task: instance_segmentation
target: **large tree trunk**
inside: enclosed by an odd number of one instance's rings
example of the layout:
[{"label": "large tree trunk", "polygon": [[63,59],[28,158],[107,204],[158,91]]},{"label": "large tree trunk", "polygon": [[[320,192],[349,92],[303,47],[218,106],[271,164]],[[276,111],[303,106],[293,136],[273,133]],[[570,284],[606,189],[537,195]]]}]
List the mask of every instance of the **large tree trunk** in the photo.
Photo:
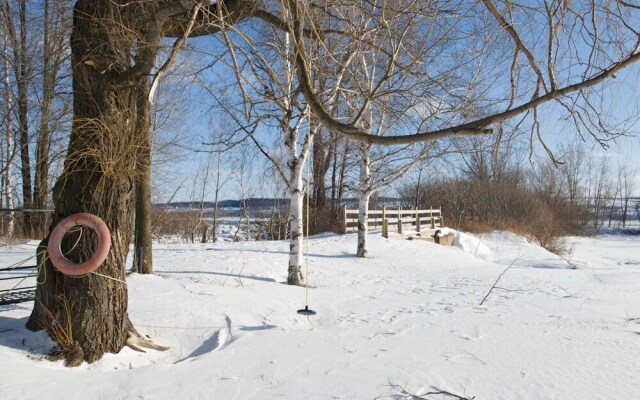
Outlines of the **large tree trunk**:
[{"label": "large tree trunk", "polygon": [[[135,79],[124,83],[121,72],[130,66],[131,45],[134,41],[133,32],[127,29],[128,17],[115,2],[79,0],[74,8],[74,27],[71,39],[74,101],[73,105],[74,119],[63,173],[55,185],[53,192],[55,205],[54,224],[73,213],[86,212],[95,214],[105,221],[111,232],[112,247],[106,260],[96,272],[80,278],[69,277],[57,272],[41,251],[49,238],[44,239],[39,250],[40,273],[34,308],[28,323],[29,329],[45,329],[60,346],[61,354],[71,366],[83,361],[92,362],[98,359],[106,352],[118,352],[123,348],[132,329],[127,312],[127,285],[125,281],[125,262],[132,231],[132,212],[134,204],[134,183],[133,174],[139,136],[136,132],[136,91],[147,70]],[[78,233],[68,234],[62,244],[62,249],[69,259],[77,262],[86,259],[95,247],[93,234],[86,234],[86,230],[78,239]]]}]

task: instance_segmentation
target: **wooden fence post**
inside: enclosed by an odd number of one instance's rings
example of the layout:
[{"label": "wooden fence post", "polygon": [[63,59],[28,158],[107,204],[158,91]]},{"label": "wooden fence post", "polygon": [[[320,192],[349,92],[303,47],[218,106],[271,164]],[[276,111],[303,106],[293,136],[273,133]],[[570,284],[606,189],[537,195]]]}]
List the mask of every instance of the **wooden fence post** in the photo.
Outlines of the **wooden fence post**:
[{"label": "wooden fence post", "polygon": [[383,206],[382,213],[382,220],[384,221],[386,218],[386,206]]},{"label": "wooden fence post", "polygon": [[387,218],[383,218],[382,221],[382,236],[386,238],[388,238],[388,220]]},{"label": "wooden fence post", "polygon": [[397,228],[398,234],[402,234],[402,211],[400,206],[398,209],[398,215]]},{"label": "wooden fence post", "polygon": [[420,233],[421,231],[421,223],[419,213],[419,212],[416,208],[415,218],[416,216],[416,229],[417,233]]},{"label": "wooden fence post", "polygon": [[430,207],[430,215],[431,229],[435,229],[435,220],[433,214],[433,207]]},{"label": "wooden fence post", "polygon": [[346,233],[348,232],[347,227],[347,206],[346,204],[342,207],[343,213],[343,228],[344,226],[343,233],[347,234]]}]

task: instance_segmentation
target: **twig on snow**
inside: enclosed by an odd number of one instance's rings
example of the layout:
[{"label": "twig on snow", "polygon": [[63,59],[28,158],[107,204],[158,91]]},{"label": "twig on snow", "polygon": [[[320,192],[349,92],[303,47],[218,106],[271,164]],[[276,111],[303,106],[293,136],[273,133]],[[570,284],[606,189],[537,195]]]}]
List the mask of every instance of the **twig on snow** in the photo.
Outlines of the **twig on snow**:
[{"label": "twig on snow", "polygon": [[520,257],[519,254],[502,272],[497,278],[487,293],[479,304],[481,307],[488,297],[496,287],[498,283],[501,278],[515,263]]},{"label": "twig on snow", "polygon": [[[400,390],[401,400],[436,400],[432,397],[424,397],[427,396],[445,396],[448,398],[458,400],[471,400],[475,399],[475,396],[469,397],[465,397],[448,391],[433,387],[434,390],[416,395],[409,392],[401,386],[392,384],[390,385],[383,385],[392,388],[396,388]],[[389,396],[377,396],[374,400],[385,398],[395,397],[397,395],[393,395]]]}]

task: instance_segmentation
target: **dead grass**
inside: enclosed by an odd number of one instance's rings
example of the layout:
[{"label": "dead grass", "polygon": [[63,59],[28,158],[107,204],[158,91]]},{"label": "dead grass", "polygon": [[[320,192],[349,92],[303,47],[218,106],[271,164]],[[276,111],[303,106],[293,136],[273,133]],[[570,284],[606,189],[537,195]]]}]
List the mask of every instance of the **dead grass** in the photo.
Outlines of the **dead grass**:
[{"label": "dead grass", "polygon": [[50,337],[57,343],[57,347],[50,352],[48,359],[54,361],[64,359],[66,367],[72,367],[80,365],[83,360],[83,351],[77,342],[73,338],[72,306],[64,295],[62,293],[54,298],[57,304],[57,312],[55,313],[43,306],[45,313],[45,326]]}]

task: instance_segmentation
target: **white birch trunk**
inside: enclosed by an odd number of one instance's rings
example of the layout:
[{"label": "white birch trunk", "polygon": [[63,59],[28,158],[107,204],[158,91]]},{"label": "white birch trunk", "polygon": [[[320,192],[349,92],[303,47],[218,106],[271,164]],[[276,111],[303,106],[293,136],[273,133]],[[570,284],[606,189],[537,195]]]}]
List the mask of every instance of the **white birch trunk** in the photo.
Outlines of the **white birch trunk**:
[{"label": "white birch trunk", "polygon": [[304,286],[304,279],[302,273],[303,247],[303,213],[304,185],[302,177],[304,166],[304,162],[308,154],[308,137],[301,155],[297,155],[297,143],[298,129],[290,129],[288,133],[288,137],[285,142],[288,152],[288,156],[289,178],[288,187],[290,198],[290,228],[291,234],[287,284]]},{"label": "white birch trunk", "polygon": [[[10,69],[7,46],[6,45],[4,50],[5,66],[5,87],[6,111],[6,159],[7,165],[6,165],[3,190],[5,191],[2,194],[5,199],[7,208],[10,209],[14,208],[12,189],[12,151],[13,153],[12,132],[13,128],[12,123],[12,107],[9,76],[9,67]],[[6,234],[7,238],[12,238],[14,234],[14,224],[15,216],[13,211],[9,211],[7,217]]]},{"label": "white birch trunk", "polygon": [[359,188],[359,202],[358,225],[358,238],[357,257],[366,257],[368,252],[367,247],[367,241],[368,225],[367,220],[368,216],[369,200],[372,193],[371,186],[370,155],[371,145],[362,144],[359,149],[360,151],[360,165]]},{"label": "white birch trunk", "polygon": [[[295,168],[292,181],[289,186],[290,198],[290,208],[291,212],[290,221],[290,228],[291,234],[289,258],[288,275],[287,283],[291,285],[304,285],[304,279],[302,273],[303,249],[303,185],[301,168]],[[301,170],[296,172],[295,169]]]},{"label": "white birch trunk", "polygon": [[[282,120],[284,132],[286,133],[285,144],[288,154],[287,164],[289,171],[288,187],[290,195],[290,227],[291,235],[287,284],[292,285],[304,286],[305,282],[302,272],[303,250],[303,211],[304,185],[302,177],[305,161],[309,153],[309,148],[311,141],[311,130],[309,129],[300,155],[298,155],[298,137],[303,116],[296,122],[294,127],[290,126],[292,119],[292,99],[285,97],[283,105],[284,112]],[[286,51],[285,71],[284,75],[287,94],[292,92],[294,74],[289,55],[290,49],[290,34],[285,33],[284,38]]]},{"label": "white birch trunk", "polygon": [[357,257],[367,257],[368,252],[367,245],[368,223],[367,224],[368,215],[369,201],[371,196],[371,192],[367,192],[363,193],[361,191],[359,199],[358,227],[358,240]]}]

